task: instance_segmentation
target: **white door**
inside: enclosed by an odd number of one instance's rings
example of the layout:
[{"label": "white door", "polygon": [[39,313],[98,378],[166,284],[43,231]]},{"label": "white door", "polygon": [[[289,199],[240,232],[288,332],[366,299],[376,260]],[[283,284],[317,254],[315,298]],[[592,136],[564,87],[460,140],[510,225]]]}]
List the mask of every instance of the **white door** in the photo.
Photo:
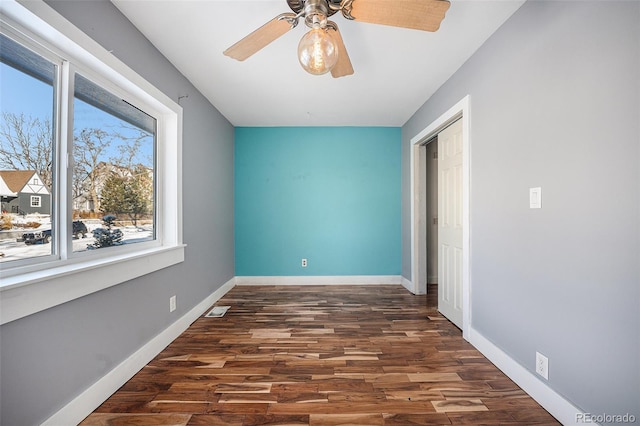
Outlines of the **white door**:
[{"label": "white door", "polygon": [[463,154],[462,131],[462,120],[458,120],[438,134],[438,264],[438,310],[453,323],[462,329],[462,237],[463,233],[462,214],[462,182],[463,170],[462,166]]}]

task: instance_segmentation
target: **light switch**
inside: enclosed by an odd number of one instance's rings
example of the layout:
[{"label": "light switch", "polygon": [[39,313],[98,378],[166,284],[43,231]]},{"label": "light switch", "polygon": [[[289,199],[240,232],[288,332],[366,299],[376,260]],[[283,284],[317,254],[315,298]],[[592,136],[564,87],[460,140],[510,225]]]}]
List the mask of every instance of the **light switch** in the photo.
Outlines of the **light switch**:
[{"label": "light switch", "polygon": [[541,190],[540,186],[535,188],[530,188],[529,196],[530,200],[530,208],[533,209],[537,209],[541,208]]}]

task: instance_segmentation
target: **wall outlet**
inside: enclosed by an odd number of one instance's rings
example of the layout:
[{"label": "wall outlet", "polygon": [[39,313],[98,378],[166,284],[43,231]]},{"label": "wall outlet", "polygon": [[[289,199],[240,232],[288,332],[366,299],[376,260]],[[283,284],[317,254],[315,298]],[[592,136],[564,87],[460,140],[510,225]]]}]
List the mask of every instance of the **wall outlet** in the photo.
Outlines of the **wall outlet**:
[{"label": "wall outlet", "polygon": [[308,259],[305,258],[301,259],[301,266],[304,268],[306,268],[308,264],[307,260]]},{"label": "wall outlet", "polygon": [[173,296],[171,296],[169,302],[169,308],[170,312],[176,311],[177,305],[176,295]]},{"label": "wall outlet", "polygon": [[548,358],[540,353],[536,351],[536,373],[543,377],[544,379],[548,380]]}]

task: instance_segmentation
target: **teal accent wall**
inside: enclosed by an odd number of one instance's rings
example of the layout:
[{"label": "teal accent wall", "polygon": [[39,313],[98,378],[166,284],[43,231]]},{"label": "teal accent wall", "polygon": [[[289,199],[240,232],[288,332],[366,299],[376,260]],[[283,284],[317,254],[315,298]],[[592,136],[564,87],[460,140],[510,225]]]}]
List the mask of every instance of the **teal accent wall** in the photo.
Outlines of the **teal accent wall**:
[{"label": "teal accent wall", "polygon": [[[235,128],[235,153],[234,162],[235,184],[235,260],[237,276],[260,276],[399,275],[401,271],[401,129],[384,127],[282,127],[256,128]],[[308,258],[308,267],[301,268],[301,258]]]}]

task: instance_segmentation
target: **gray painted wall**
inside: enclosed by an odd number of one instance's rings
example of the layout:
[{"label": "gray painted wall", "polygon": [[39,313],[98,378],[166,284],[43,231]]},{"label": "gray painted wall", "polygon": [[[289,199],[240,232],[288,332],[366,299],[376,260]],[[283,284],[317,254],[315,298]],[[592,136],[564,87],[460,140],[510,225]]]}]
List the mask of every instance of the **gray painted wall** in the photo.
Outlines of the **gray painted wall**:
[{"label": "gray painted wall", "polygon": [[[0,329],[1,413],[0,424],[15,426],[39,424],[53,414],[234,276],[233,199],[233,127],[119,12],[109,1],[59,1],[49,2],[56,10],[174,100],[188,94],[180,103],[184,109],[183,158],[184,240],[187,245],[186,259],[183,263],[4,325]],[[168,299],[177,294],[178,310],[168,313]]]},{"label": "gray painted wall", "polygon": [[[549,386],[584,411],[596,414],[633,414],[640,420],[640,320],[639,315],[640,247],[640,2],[567,2],[529,1],[507,21],[403,127],[403,277],[410,278],[410,227],[409,140],[469,93],[471,108],[471,244],[472,326],[524,367],[534,372],[535,350],[549,357]],[[528,209],[528,187],[542,187],[542,210]]]}]

